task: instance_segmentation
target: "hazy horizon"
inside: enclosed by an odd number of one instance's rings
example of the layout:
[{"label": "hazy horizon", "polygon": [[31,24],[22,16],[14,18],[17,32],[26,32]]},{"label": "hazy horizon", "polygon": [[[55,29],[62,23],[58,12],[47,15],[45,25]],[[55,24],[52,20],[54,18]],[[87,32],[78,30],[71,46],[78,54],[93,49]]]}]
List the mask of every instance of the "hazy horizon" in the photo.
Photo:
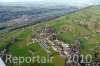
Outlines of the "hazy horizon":
[{"label": "hazy horizon", "polygon": [[0,0],[0,4],[1,3],[14,2],[34,2],[32,3],[37,2],[42,2],[53,3],[58,2],[56,3],[61,3],[74,4],[100,4],[100,0],[79,0],[81,1],[75,0],[58,0],[60,1],[56,0]]}]

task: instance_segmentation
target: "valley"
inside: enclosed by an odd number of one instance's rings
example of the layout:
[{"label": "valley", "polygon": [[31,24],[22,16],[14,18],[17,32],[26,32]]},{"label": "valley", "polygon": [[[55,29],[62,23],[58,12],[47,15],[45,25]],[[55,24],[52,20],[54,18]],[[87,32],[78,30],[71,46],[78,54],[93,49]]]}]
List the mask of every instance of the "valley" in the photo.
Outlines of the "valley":
[{"label": "valley", "polygon": [[[0,35],[0,56],[4,58],[6,54],[9,54],[13,56],[18,56],[16,57],[22,56],[27,57],[25,56],[33,57],[37,55],[41,56],[45,56],[45,57],[49,54],[50,57],[54,57],[53,62],[54,63],[43,63],[45,64],[34,62],[36,63],[28,63],[30,64],[24,63],[19,66],[37,66],[35,65],[42,66],[68,66],[73,64],[74,63],[67,63],[68,60],[70,55],[72,56],[74,55],[78,55],[78,56],[82,55],[87,56],[88,54],[92,56],[92,61],[89,63],[87,63],[85,58],[83,59],[84,63],[80,63],[80,61],[74,64],[83,66],[90,65],[88,66],[93,66],[93,64],[98,64],[98,66],[100,65],[100,6],[99,5],[95,5],[82,9],[72,12],[66,12],[67,9],[64,7],[65,10],[64,10],[57,8],[51,8],[47,10],[47,12],[46,13],[44,8],[42,13],[41,14],[42,10],[41,11],[37,9],[36,13],[35,11],[34,11],[36,15],[34,16],[32,11],[35,9],[31,10],[29,9],[27,13],[24,13],[24,10],[21,8],[24,14],[25,15],[18,14],[22,17],[18,17],[18,15],[16,11],[15,14],[17,14],[17,16],[13,18],[12,19],[9,15],[10,20],[9,18],[7,21],[2,21],[3,19],[0,20],[0,28],[1,26]],[[17,63],[7,63],[7,66],[18,66]],[[2,28],[5,26],[7,26],[7,28]],[[5,17],[2,16],[4,19],[5,20]],[[73,8],[70,10],[73,11]],[[73,62],[72,59],[71,62]],[[18,9],[19,10],[20,6]],[[26,9],[25,12],[27,11]],[[9,14],[8,12],[8,14],[7,17]],[[17,28],[20,27],[22,28]],[[75,8],[74,10],[76,10]],[[56,20],[55,18],[56,16]],[[34,23],[35,22],[37,23]],[[68,64],[70,65],[67,65]]]}]

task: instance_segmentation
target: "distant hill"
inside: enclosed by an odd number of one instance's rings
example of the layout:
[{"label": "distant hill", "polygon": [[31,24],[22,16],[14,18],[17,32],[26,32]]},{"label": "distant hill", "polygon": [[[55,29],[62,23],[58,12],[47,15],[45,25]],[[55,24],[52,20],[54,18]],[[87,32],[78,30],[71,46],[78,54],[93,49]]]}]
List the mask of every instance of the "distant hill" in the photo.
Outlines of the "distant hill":
[{"label": "distant hill", "polygon": [[40,22],[47,21],[51,20],[63,15],[73,11],[78,10],[78,8],[73,6],[70,6],[61,5],[57,6],[46,6],[48,7],[42,6],[37,7],[33,6],[26,7],[22,6],[0,6],[0,25],[1,27],[9,25],[12,26],[21,27],[33,24]]}]

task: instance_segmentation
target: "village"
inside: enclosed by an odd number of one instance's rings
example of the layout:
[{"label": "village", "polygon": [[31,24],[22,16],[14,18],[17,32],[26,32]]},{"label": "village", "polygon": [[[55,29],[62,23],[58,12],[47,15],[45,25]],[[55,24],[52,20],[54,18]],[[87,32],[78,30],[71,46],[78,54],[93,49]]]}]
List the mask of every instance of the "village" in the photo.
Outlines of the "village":
[{"label": "village", "polygon": [[[47,26],[45,27],[39,28],[36,30],[32,30],[33,34],[37,35],[36,36],[36,38],[32,39],[34,41],[30,43],[39,43],[42,48],[48,53],[49,53],[49,54],[53,52],[50,50],[50,48],[54,50],[52,51],[54,51],[59,54],[59,55],[65,59],[65,66],[68,64],[69,64],[73,63],[73,59],[72,59],[74,55],[78,55],[77,56],[79,55],[81,50],[83,47],[80,42],[79,40],[75,40],[75,41],[69,44],[70,43],[66,43],[56,38],[57,33],[54,28],[50,27],[51,26]],[[71,56],[70,62],[68,59],[70,58],[70,57]],[[79,62],[78,64],[77,62],[78,66],[80,66]]]}]

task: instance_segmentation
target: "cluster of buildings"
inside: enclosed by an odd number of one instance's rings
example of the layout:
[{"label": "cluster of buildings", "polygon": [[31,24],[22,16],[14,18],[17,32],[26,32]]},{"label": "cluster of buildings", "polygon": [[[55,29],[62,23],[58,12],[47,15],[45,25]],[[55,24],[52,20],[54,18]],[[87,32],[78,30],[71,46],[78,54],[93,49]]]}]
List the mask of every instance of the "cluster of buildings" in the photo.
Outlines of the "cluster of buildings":
[{"label": "cluster of buildings", "polygon": [[3,49],[0,53],[0,57],[4,59],[7,54],[7,49]]},{"label": "cluster of buildings", "polygon": [[71,55],[75,54],[79,54],[80,52],[81,47],[82,47],[79,40],[76,40],[75,42],[68,44],[70,43],[66,43],[62,41],[57,39],[56,36],[57,34],[54,28],[49,26],[48,27],[47,26],[39,28],[36,30],[32,30],[33,34],[37,35],[36,36],[35,40],[36,38],[36,42],[38,42],[43,49],[48,53],[51,53],[50,48],[54,49],[52,50],[56,52],[64,58],[69,57]]},{"label": "cluster of buildings", "polygon": [[27,46],[32,44],[37,43],[37,39],[35,38],[34,40],[34,38],[31,40],[27,40]]},{"label": "cluster of buildings", "polygon": [[[73,64],[77,66],[81,66],[81,64],[79,63],[74,63],[73,61],[73,57],[74,55],[79,56],[80,55],[80,51],[81,51],[83,47],[80,41],[81,40],[75,40],[74,42],[70,43],[66,43],[56,38],[57,33],[58,34],[54,28],[49,26],[45,26],[34,30],[32,30],[33,34],[35,34],[35,38],[32,40],[34,44],[34,42],[40,43],[39,44],[46,52],[50,54],[51,53],[53,52],[49,49],[53,49],[53,51],[54,51],[59,54],[59,55],[65,59],[65,66],[69,63],[66,63],[70,61],[68,60],[71,56],[71,60],[69,65],[73,65]],[[86,39],[90,38],[90,36],[84,38],[86,38]],[[88,63],[87,66],[89,66]]]},{"label": "cluster of buildings", "polygon": [[64,42],[57,39],[51,42],[53,42],[53,45],[51,46],[52,48],[53,49],[57,52],[63,57],[69,56],[70,48],[68,43],[64,43]]}]

